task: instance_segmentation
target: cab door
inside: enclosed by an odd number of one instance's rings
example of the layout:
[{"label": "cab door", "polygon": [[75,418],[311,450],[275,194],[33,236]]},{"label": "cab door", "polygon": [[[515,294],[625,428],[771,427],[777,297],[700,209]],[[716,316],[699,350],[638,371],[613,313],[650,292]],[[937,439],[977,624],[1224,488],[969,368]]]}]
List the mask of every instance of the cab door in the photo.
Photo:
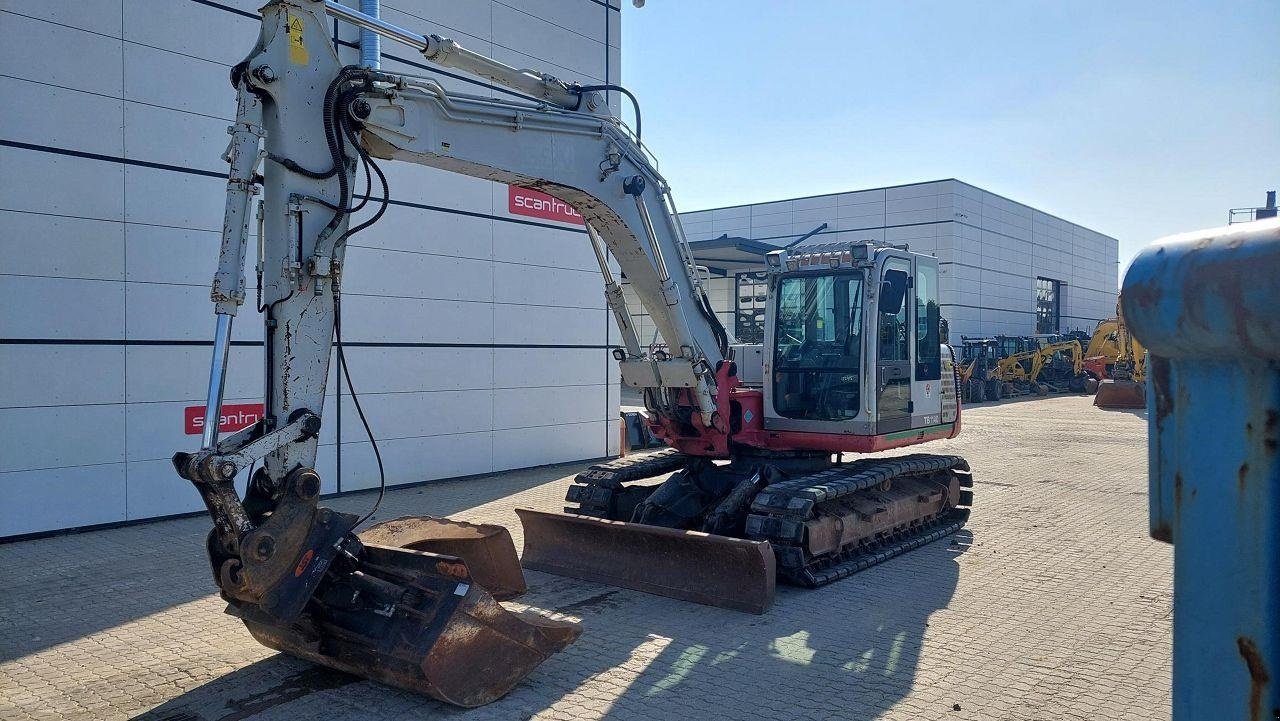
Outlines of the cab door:
[{"label": "cab door", "polygon": [[876,382],[877,412],[875,430],[877,435],[909,429],[911,425],[912,399],[912,373],[914,361],[914,344],[912,340],[912,329],[914,316],[912,286],[912,265],[909,259],[889,256],[881,266],[877,299],[877,335]]}]

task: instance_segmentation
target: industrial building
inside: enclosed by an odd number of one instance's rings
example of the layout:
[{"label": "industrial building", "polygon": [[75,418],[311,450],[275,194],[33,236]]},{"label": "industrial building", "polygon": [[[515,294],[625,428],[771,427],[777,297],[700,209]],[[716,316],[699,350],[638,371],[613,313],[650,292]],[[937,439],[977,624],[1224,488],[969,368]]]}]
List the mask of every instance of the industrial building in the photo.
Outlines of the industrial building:
[{"label": "industrial building", "polygon": [[[962,336],[1051,334],[1079,328],[1091,331],[1098,320],[1114,315],[1117,295],[1118,240],[957,179],[935,181],[687,212],[680,216],[697,262],[708,269],[711,301],[726,328],[741,342],[762,342],[765,291],[762,285],[765,253],[788,244],[867,240],[908,245],[911,250],[938,256],[942,313],[949,322],[953,340]],[[653,340],[654,327],[642,317],[639,323],[642,340]]]},{"label": "industrial building", "polygon": [[[255,0],[127,0],[118,4],[54,2],[0,5],[7,41],[0,49],[0,83],[9,98],[0,113],[0,242],[0,438],[0,538],[200,511],[199,495],[170,466],[172,453],[198,447],[213,326],[209,289],[223,216],[226,164],[221,160],[236,97],[226,78],[258,33]],[[608,350],[617,340],[581,219],[572,208],[537,193],[403,163],[386,163],[393,203],[385,218],[350,242],[344,278],[344,337],[355,383],[386,461],[389,484],[400,484],[608,455],[617,451],[618,381]],[[944,313],[956,336],[1088,327],[1115,308],[1116,240],[955,180],[688,212],[682,218],[700,264],[710,269],[710,299],[730,332],[743,342],[756,339],[764,298],[755,273],[768,249],[796,241],[883,239],[940,257]],[[464,3],[382,2],[383,18],[400,26],[428,28],[514,66],[543,68],[572,82],[618,82],[621,15],[616,0],[482,0]],[[373,457],[346,386],[331,378],[318,464],[326,493],[366,489],[378,482]],[[249,302],[236,322],[222,431],[248,426],[261,414],[262,366],[261,320]],[[380,58],[387,71],[431,74],[448,87],[492,96],[507,90],[427,66],[411,49],[386,40]],[[334,42],[346,63],[357,60],[357,32],[335,23]],[[650,340],[654,329],[640,317],[642,339]]]},{"label": "industrial building", "polygon": [[[203,509],[198,494],[169,464],[174,451],[197,449],[214,323],[209,294],[222,224],[227,169],[221,158],[236,105],[228,70],[250,49],[259,31],[258,0],[126,0],[119,2],[1,3],[0,83],[6,98],[0,117],[0,340],[0,537],[149,518]],[[379,443],[392,485],[606,455],[618,448],[616,368],[608,353],[612,322],[604,307],[597,266],[579,217],[522,190],[403,163],[385,163],[393,204],[382,221],[350,241],[344,283],[344,334],[352,377]],[[537,67],[586,85],[620,80],[618,0],[474,0],[450,3],[386,0],[382,18],[401,26],[448,34],[466,46],[517,67]],[[378,483],[370,446],[350,402],[350,389],[331,378],[318,466],[327,493],[367,488]],[[262,318],[253,311],[251,292],[236,324],[222,429],[239,429],[262,412]],[[495,96],[506,89],[429,68],[412,49],[384,40],[381,66],[392,72],[430,73],[450,88]],[[345,62],[357,62],[357,31],[335,23],[334,40]]]}]

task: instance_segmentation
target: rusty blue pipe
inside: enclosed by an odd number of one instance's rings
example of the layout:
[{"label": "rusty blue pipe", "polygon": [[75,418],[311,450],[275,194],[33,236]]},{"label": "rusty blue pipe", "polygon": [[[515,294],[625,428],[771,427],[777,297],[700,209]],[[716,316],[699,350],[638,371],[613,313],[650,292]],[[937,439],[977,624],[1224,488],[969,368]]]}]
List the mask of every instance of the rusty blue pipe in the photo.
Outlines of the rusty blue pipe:
[{"label": "rusty blue pipe", "polygon": [[1125,277],[1121,302],[1126,324],[1151,353],[1148,368],[1150,535],[1174,545],[1173,678],[1173,720],[1211,719],[1280,720],[1280,221],[1264,221],[1173,236],[1148,247],[1134,260]]}]

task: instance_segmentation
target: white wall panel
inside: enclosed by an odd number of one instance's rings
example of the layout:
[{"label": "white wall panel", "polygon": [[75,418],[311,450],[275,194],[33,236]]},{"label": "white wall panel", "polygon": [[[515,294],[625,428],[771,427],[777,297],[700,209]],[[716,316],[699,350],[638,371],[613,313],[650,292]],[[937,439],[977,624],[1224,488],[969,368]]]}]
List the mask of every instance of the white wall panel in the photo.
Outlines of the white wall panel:
[{"label": "white wall panel", "polygon": [[104,465],[7,473],[0,473],[0,537],[38,532],[54,528],[63,528],[117,522],[125,519],[125,467],[122,462]]},{"label": "white wall panel", "polygon": [[[494,57],[501,60],[501,49],[515,51],[522,55],[575,71],[580,74],[599,79],[603,78],[603,39],[588,38],[547,21],[535,15],[515,9],[496,1],[492,7]],[[516,66],[538,69],[538,64],[522,64]]]},{"label": "white wall panel", "polygon": [[616,365],[606,349],[544,348],[496,349],[494,363],[496,379],[494,385],[501,388],[583,385],[603,383],[617,374]]},{"label": "white wall panel", "polygon": [[495,322],[493,341],[500,344],[565,344],[580,345],[603,344],[608,324],[612,322],[604,310],[575,308],[562,308],[538,306],[499,304],[494,308]]},{"label": "white wall panel", "polygon": [[[239,43],[227,42],[231,38],[254,36],[260,24],[255,20],[211,6],[187,1],[122,0],[124,40],[216,62],[229,66],[243,59],[247,51]],[[89,0],[88,5],[98,0]]]},{"label": "white wall panel", "polygon": [[599,265],[591,248],[588,236],[582,232],[514,223],[496,222],[492,224],[493,242],[493,256],[496,260],[559,268],[568,268],[595,272],[598,280]]},{"label": "white wall panel", "polygon": [[[207,387],[207,378],[211,357],[211,346],[142,345],[124,348],[125,401],[131,404],[162,402],[182,402],[188,405],[203,405]],[[263,348],[259,346],[237,346],[230,349],[224,394],[228,398],[260,398],[263,391]],[[251,323],[245,323],[246,329],[252,331]],[[212,328],[212,313],[210,315],[208,326]]]},{"label": "white wall panel", "polygon": [[[438,28],[446,29],[455,33],[463,33],[490,41],[492,36],[491,23],[491,2],[472,2],[460,3],[455,0],[391,0],[382,4],[383,11],[394,11],[409,16],[405,21],[407,27],[435,32],[441,32]],[[359,6],[357,0],[346,0],[346,5]]]},{"label": "white wall panel", "polygon": [[235,92],[229,81],[229,66],[208,60],[187,56],[126,41],[124,45],[124,99],[157,106],[231,120],[235,113]]},{"label": "white wall panel", "polygon": [[0,105],[0,127],[6,140],[119,156],[122,151],[123,102],[116,98],[10,77],[0,77],[0,92],[6,101]]},{"label": "white wall panel", "polygon": [[[120,97],[122,84],[121,64],[122,42],[116,38],[6,12],[0,15],[6,42],[0,43],[0,67],[6,68],[6,74],[31,77],[47,84],[91,92],[111,97]],[[52,52],[51,49],[75,49],[72,51]],[[41,52],[33,53],[32,48],[39,48]],[[28,3],[34,7],[40,3]]]},{"label": "white wall panel", "polygon": [[123,462],[124,458],[124,406],[120,404],[102,405],[50,406],[0,409],[0,437],[5,438],[5,452],[0,455],[0,472],[43,469]]},{"label": "white wall panel", "polygon": [[106,281],[0,275],[0,328],[0,338],[52,338],[65,340],[119,338],[124,334],[124,283]]},{"label": "white wall panel", "polygon": [[166,458],[127,463],[127,478],[125,490],[125,509],[126,519],[140,519],[163,515],[201,511],[204,507],[201,497],[193,484],[177,475],[170,460]]},{"label": "white wall panel", "polygon": [[494,338],[494,311],[491,303],[384,297],[365,295],[344,295],[342,304],[343,316],[343,340],[347,342],[422,343],[492,343]]},{"label": "white wall panel", "polygon": [[[119,346],[43,345],[0,345],[0,407],[43,406],[57,406],[87,404],[116,404],[124,402],[124,348]],[[8,446],[10,440],[4,439],[4,445]]]},{"label": "white wall panel", "polygon": [[[492,226],[503,225],[485,218],[440,211],[435,211],[392,204],[375,225],[348,240],[348,249],[374,247],[468,258],[489,259],[493,257]],[[372,215],[373,209],[368,208],[353,215],[352,223],[363,223]]]},{"label": "white wall panel", "polygon": [[349,249],[344,267],[343,288],[345,292],[354,295],[381,295],[448,300],[488,301],[493,299],[495,266],[492,262],[446,256],[360,247]]},{"label": "white wall panel", "polygon": [[[344,352],[353,381],[361,394],[419,391],[485,389],[495,385],[495,355],[512,352],[487,348],[403,348],[349,347]],[[527,382],[522,378],[515,378],[516,383]]]},{"label": "white wall panel", "polygon": [[[412,438],[488,431],[494,427],[494,391],[490,389],[471,390],[388,393],[370,393],[361,388],[357,379],[357,388],[360,392],[359,399],[376,439],[389,439]],[[353,440],[362,436],[363,430],[350,393],[343,395],[343,441]]]},{"label": "white wall panel", "polygon": [[207,171],[225,175],[228,167],[221,157],[229,140],[227,120],[133,102],[124,103],[124,147],[131,158],[157,163]]},{"label": "white wall panel", "polygon": [[530,463],[541,464],[556,463],[565,458],[590,457],[594,453],[601,453],[605,443],[617,442],[610,439],[618,435],[617,418],[606,421],[596,421],[572,425],[536,427],[496,431],[492,434],[494,470],[525,467]]},{"label": "white wall panel", "polygon": [[494,301],[505,303],[583,308],[605,308],[603,285],[598,267],[592,271],[574,270],[505,263],[494,263],[493,292]]},{"label": "white wall panel", "polygon": [[124,168],[118,164],[97,160],[9,147],[0,147],[0,209],[109,220],[118,220],[122,217],[124,196],[122,191]]},{"label": "white wall panel", "polygon": [[[484,473],[492,471],[492,441],[490,432],[480,432],[380,441],[378,445],[386,468],[388,485],[393,485]],[[344,431],[344,441],[342,445],[343,491],[376,488],[378,484],[377,468],[372,448],[367,441],[345,442],[348,431]],[[363,438],[358,422],[353,437]],[[524,462],[521,467],[529,466],[531,462]],[[561,455],[561,459],[574,457]]]},{"label": "white wall panel", "polygon": [[125,248],[124,227],[120,222],[94,220],[10,211],[0,211],[0,257],[4,258],[0,271],[7,274],[106,280],[123,280],[125,276]]},{"label": "white wall panel", "polygon": [[115,225],[121,231],[125,246],[125,279],[131,282],[154,283],[208,287],[216,267],[221,233],[213,230],[200,230],[127,223]]},{"label": "white wall panel", "polygon": [[129,222],[204,230],[221,231],[224,211],[226,179],[136,166],[124,166],[125,219]]},{"label": "white wall panel", "polygon": [[[118,5],[110,2],[85,2],[85,0],[41,0],[41,2],[31,2],[27,0],[0,0],[0,10],[35,19],[42,20],[117,38],[121,37],[121,14]],[[0,18],[0,23],[7,23],[13,21],[8,18]],[[9,26],[5,24],[5,31],[7,36]]]},{"label": "white wall panel", "polygon": [[599,384],[587,386],[571,386],[513,389],[497,392],[494,397],[494,423],[496,429],[505,429],[578,423],[601,419],[614,414],[606,411],[606,389]]}]

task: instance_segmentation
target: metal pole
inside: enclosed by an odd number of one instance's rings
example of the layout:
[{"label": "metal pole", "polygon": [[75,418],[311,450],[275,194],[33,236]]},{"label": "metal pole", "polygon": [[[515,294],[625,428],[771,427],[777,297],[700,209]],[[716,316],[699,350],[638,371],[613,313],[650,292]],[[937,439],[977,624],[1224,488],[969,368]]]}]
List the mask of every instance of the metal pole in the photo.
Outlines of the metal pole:
[{"label": "metal pole", "polygon": [[426,50],[428,46],[427,38],[420,34],[412,32],[370,16],[355,9],[341,4],[332,0],[325,0],[324,5],[327,14],[340,20],[346,21],[364,30],[368,30],[410,46],[420,51]]},{"label": "metal pole", "polygon": [[202,449],[210,449],[216,446],[219,428],[226,370],[228,362],[233,315],[219,313],[216,317],[217,321],[214,342],[214,348],[210,370],[204,424],[202,431]]},{"label": "metal pole", "polygon": [[[380,36],[377,32],[367,29],[361,28],[360,35],[360,66],[377,70],[380,66]],[[377,19],[380,14],[380,0],[361,0],[360,5],[361,11],[368,16]]]}]

